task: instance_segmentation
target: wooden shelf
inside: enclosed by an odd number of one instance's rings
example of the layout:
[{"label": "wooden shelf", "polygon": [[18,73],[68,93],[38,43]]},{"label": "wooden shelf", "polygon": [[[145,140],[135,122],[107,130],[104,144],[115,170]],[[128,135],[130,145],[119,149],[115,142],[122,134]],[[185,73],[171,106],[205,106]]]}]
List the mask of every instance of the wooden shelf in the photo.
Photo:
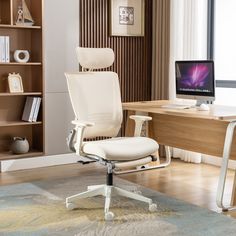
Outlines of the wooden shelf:
[{"label": "wooden shelf", "polygon": [[0,24],[0,28],[15,29],[42,29],[42,27],[40,26],[26,26],[12,25],[4,24]]},{"label": "wooden shelf", "polygon": [[43,123],[40,121],[36,122],[32,122],[18,121],[0,121],[0,127],[4,127],[17,126],[26,126],[35,125],[39,125]]},{"label": "wooden shelf", "polygon": [[43,64],[40,62],[33,62],[23,63],[11,62],[9,63],[0,63],[0,65],[7,66],[40,66]]},{"label": "wooden shelf", "polygon": [[40,96],[43,94],[40,92],[26,92],[24,93],[0,93],[0,97],[7,96]]},{"label": "wooden shelf", "polygon": [[35,150],[32,150],[27,153],[25,154],[17,154],[19,155],[13,154],[13,153],[9,151],[10,152],[1,152],[0,155],[0,161],[4,160],[19,159],[28,158],[40,156],[43,156],[44,154],[43,152]]}]

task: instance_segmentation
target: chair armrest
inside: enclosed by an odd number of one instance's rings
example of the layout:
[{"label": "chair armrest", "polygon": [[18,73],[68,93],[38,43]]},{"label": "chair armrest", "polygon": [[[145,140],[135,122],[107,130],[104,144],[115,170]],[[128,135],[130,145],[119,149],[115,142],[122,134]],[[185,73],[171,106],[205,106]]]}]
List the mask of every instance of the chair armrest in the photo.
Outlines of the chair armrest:
[{"label": "chair armrest", "polygon": [[82,149],[82,145],[84,137],[84,132],[87,127],[91,127],[95,125],[94,123],[86,121],[77,120],[73,120],[72,123],[73,124],[77,127],[75,127],[76,132],[75,137],[76,135],[76,139],[74,147],[77,155],[83,155]]},{"label": "chair armrest", "polygon": [[145,121],[151,121],[152,119],[152,117],[147,116],[135,115],[131,115],[129,118],[134,120],[135,122],[135,127],[134,136],[137,137],[141,136],[142,127]]},{"label": "chair armrest", "polygon": [[77,120],[73,120],[71,123],[79,127],[90,127],[96,125],[92,122],[86,121]]}]

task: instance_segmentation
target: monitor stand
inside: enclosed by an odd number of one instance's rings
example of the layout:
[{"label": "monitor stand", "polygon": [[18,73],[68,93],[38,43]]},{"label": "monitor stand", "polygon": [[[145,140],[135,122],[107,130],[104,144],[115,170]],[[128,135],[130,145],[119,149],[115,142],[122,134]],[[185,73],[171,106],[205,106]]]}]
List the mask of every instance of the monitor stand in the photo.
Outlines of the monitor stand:
[{"label": "monitor stand", "polygon": [[197,100],[196,105],[196,107],[199,107],[203,104],[210,105],[208,104],[213,104],[213,101],[205,100]]}]

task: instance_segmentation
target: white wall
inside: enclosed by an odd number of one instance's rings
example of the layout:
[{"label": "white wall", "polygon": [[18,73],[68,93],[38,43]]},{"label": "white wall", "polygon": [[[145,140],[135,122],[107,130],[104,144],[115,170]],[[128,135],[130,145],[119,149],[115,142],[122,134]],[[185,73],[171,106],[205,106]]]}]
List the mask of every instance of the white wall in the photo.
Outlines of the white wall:
[{"label": "white wall", "polygon": [[73,118],[73,113],[69,99],[65,76],[64,77],[64,72],[78,70],[78,65],[76,59],[75,49],[79,44],[79,0],[45,0],[44,19],[44,40],[45,50],[44,54],[45,62],[45,68],[46,112],[45,121],[46,119],[46,155],[67,153],[68,151],[65,141],[71,126],[70,123]]}]

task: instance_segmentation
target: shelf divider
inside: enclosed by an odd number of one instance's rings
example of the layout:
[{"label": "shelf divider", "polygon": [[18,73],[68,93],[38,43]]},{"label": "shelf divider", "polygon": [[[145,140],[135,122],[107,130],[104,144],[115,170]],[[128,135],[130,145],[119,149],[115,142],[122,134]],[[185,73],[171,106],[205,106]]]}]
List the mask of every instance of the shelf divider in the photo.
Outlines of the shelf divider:
[{"label": "shelf divider", "polygon": [[19,121],[0,121],[0,127],[4,127],[17,126],[25,126],[38,125],[42,124],[42,121],[33,122]]},{"label": "shelf divider", "polygon": [[13,0],[10,0],[10,22],[12,26],[13,24],[13,20],[14,22],[13,15]]},{"label": "shelf divider", "polygon": [[13,153],[9,151],[10,152],[1,152],[0,155],[0,161],[6,160],[17,159],[29,158],[33,157],[42,156],[45,154],[41,151],[35,150],[30,150],[28,153],[24,154],[13,154]]},{"label": "shelf divider", "polygon": [[10,24],[12,25],[6,24],[0,24],[0,28],[4,28],[15,29],[39,29],[39,30],[43,28],[40,26],[25,26]]},{"label": "shelf divider", "polygon": [[35,62],[21,63],[16,62],[4,63],[1,62],[0,65],[9,66],[40,66],[43,64],[40,62]]},{"label": "shelf divider", "polygon": [[0,91],[0,97],[9,96],[41,96],[42,94],[42,92],[31,92],[17,93],[11,93],[3,92],[1,93]]}]

